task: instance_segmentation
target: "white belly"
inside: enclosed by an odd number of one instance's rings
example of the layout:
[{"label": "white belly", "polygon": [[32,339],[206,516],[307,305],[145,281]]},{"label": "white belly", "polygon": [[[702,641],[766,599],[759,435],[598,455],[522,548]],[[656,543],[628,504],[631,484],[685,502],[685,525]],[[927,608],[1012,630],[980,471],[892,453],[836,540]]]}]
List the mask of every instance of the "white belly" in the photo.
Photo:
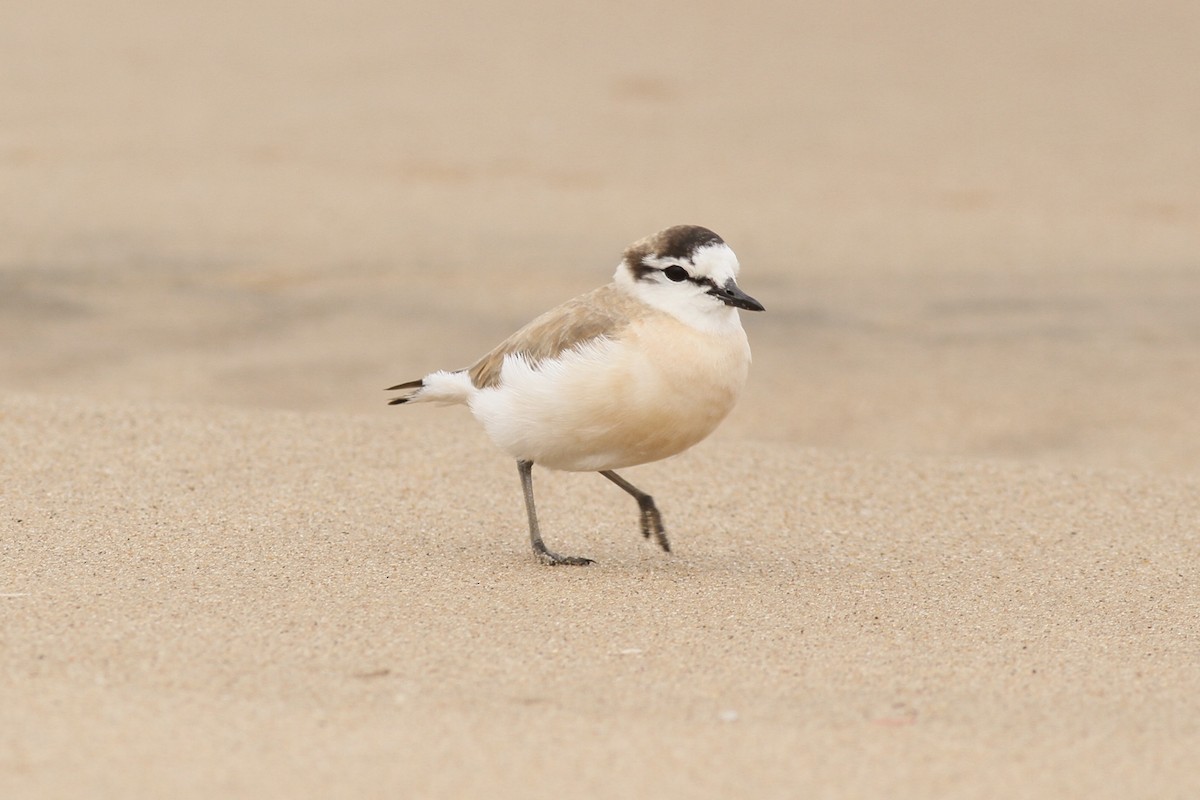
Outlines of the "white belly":
[{"label": "white belly", "polygon": [[574,471],[616,469],[661,459],[680,453],[709,435],[734,406],[746,379],[750,358],[748,343],[740,325],[716,333],[699,331],[675,320],[659,317],[652,323],[633,323],[618,340],[601,339],[532,368],[521,357],[507,357],[498,386],[480,390],[470,399],[470,408],[495,443],[515,458],[555,469]]}]

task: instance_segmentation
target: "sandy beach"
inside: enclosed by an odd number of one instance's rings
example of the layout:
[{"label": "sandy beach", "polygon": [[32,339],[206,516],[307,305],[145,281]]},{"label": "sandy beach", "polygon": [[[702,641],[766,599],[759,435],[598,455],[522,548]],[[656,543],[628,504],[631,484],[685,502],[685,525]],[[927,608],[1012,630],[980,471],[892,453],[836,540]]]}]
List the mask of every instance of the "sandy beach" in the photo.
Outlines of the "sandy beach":
[{"label": "sandy beach", "polygon": [[[265,3],[179,8],[131,0],[15,5],[0,36],[0,797],[605,797],[1188,798],[1200,788],[1200,272],[1200,10],[1185,2],[768,5],[662,4],[565,9],[549,4]],[[755,357],[744,400],[712,438],[680,457],[627,472],[659,501],[676,551],[666,556],[643,541],[630,499],[594,475],[535,473],[546,542],[597,560],[591,568],[542,568],[530,556],[517,472],[461,408],[387,408],[382,388],[437,368],[464,366],[540,310],[608,280],[626,243],[680,221],[717,229],[741,257],[741,285],[768,308],[744,319]]]}]

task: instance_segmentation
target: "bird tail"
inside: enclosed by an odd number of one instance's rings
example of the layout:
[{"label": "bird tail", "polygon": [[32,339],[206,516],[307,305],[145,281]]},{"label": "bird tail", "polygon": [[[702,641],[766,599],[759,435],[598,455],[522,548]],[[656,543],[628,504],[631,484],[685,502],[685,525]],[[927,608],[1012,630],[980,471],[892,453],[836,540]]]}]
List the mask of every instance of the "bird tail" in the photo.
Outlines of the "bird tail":
[{"label": "bird tail", "polygon": [[389,400],[388,405],[395,405],[420,402],[432,402],[442,404],[466,404],[476,390],[467,372],[463,370],[454,372],[440,371],[432,373],[420,379],[399,384],[388,388],[387,391],[398,391],[402,394]]}]

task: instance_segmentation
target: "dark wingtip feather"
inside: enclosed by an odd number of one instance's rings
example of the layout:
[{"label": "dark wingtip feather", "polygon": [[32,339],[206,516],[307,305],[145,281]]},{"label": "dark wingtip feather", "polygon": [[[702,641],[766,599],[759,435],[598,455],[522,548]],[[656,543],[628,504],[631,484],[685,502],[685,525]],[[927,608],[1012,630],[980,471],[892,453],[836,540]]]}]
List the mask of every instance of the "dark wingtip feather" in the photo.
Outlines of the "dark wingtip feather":
[{"label": "dark wingtip feather", "polygon": [[408,392],[406,395],[392,399],[387,403],[390,405],[397,405],[406,403],[414,397],[419,389],[423,388],[424,384],[423,379],[418,379],[390,387],[385,391],[404,391]]}]

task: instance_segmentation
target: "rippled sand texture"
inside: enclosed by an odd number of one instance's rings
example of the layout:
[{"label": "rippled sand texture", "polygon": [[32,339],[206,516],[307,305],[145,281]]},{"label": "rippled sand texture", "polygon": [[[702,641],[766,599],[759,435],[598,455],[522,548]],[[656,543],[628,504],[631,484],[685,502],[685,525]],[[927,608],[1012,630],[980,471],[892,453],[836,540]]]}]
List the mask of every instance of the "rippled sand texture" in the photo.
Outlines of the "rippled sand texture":
[{"label": "rippled sand texture", "polygon": [[[10,3],[0,38],[0,798],[103,797],[1018,797],[1159,798],[1200,796],[1200,312],[1200,7],[1193,3],[725,4],[164,3]],[[642,541],[630,498],[595,475],[536,474],[546,542],[600,562],[586,569],[545,569],[529,553],[517,471],[460,409],[387,408],[382,388],[436,368],[465,366],[542,309],[606,281],[628,242],[680,221],[717,229],[742,257],[742,286],[769,309],[744,319],[756,356],[744,401],[714,437],[681,457],[627,473],[659,501],[675,552],[667,556]]]}]

